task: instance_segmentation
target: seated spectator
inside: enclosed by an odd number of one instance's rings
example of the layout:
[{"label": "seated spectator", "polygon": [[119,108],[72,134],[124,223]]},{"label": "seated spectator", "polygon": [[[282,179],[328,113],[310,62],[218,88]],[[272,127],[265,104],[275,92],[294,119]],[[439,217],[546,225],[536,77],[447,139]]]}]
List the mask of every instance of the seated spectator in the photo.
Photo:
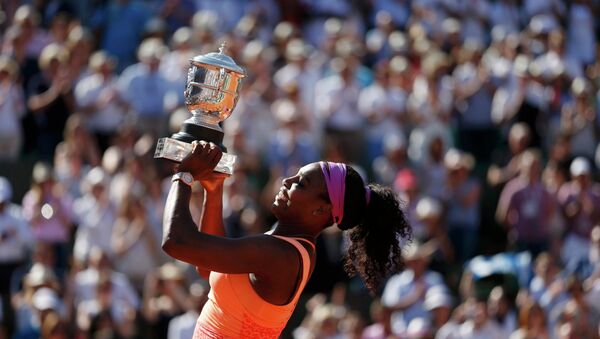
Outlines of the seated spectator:
[{"label": "seated spectator", "polygon": [[97,288],[100,278],[105,276],[110,278],[112,283],[111,292],[113,302],[119,300],[137,310],[140,303],[138,295],[127,278],[124,274],[113,270],[111,262],[107,254],[98,247],[93,247],[90,251],[86,268],[83,270],[74,274],[73,280],[68,283],[73,285],[73,301],[75,308],[82,302],[97,300]]},{"label": "seated spectator", "polygon": [[73,248],[73,254],[78,266],[83,267],[84,263],[87,262],[90,250],[95,247],[99,247],[110,256],[113,257],[113,252],[111,246],[111,236],[116,217],[116,208],[112,202],[108,199],[108,188],[110,184],[110,180],[108,176],[101,167],[96,167],[87,173],[82,184],[83,197],[75,201],[74,205],[74,209],[78,225],[75,236],[75,240]]},{"label": "seated spectator", "polygon": [[62,276],[67,268],[67,262],[70,250],[69,243],[74,220],[72,206],[72,201],[70,197],[64,193],[60,186],[57,182],[52,167],[48,164],[39,161],[34,167],[32,176],[33,181],[32,185],[23,198],[23,215],[31,226],[33,236],[36,242],[42,242],[50,244],[53,248],[56,262],[57,275]]},{"label": "seated spectator", "polygon": [[393,184],[394,190],[399,194],[400,200],[403,204],[403,210],[412,228],[413,235],[417,237],[424,235],[425,231],[423,226],[417,215],[416,208],[421,196],[420,187],[416,173],[412,170],[406,168],[397,172]]},{"label": "seated spectator", "polygon": [[600,323],[600,315],[593,306],[587,299],[587,291],[585,290],[581,280],[576,275],[569,275],[564,282],[565,286],[564,288],[568,297],[564,300],[555,304],[549,312],[550,325],[561,327],[567,323],[571,324],[578,338],[586,338],[596,330],[596,325]]},{"label": "seated spectator", "polygon": [[458,329],[457,337],[461,339],[474,339],[478,338],[499,339],[503,339],[508,337],[510,333],[506,333],[502,327],[500,327],[496,321],[489,317],[487,305],[485,301],[470,300],[466,306],[466,320]]},{"label": "seated spectator", "polygon": [[12,304],[15,314],[15,324],[14,333],[27,333],[38,330],[40,325],[39,320],[36,316],[36,309],[33,303],[33,296],[38,290],[45,289],[52,289],[57,292],[60,288],[59,282],[52,269],[41,264],[34,264],[23,279],[23,287],[21,291],[12,296]]},{"label": "seated spectator", "polygon": [[442,327],[450,321],[451,315],[453,308],[453,299],[452,297],[445,287],[439,286],[434,286],[427,291],[424,302],[424,308],[429,312],[431,319],[432,334],[436,334]]},{"label": "seated spectator", "polygon": [[102,272],[99,276],[95,288],[95,297],[81,302],[76,306],[77,328],[83,332],[95,335],[100,329],[97,328],[97,321],[98,317],[106,317],[112,325],[110,329],[120,336],[125,338],[133,336],[135,332],[136,311],[135,306],[127,302],[125,299],[113,297],[113,284],[110,272]]},{"label": "seated spectator", "polygon": [[362,335],[362,339],[391,339],[398,338],[392,331],[391,317],[393,312],[392,309],[383,305],[380,300],[374,300],[371,306],[370,311],[370,315],[372,320],[372,324],[367,326],[363,331]]},{"label": "seated spectator", "polygon": [[550,335],[546,322],[546,317],[543,309],[534,301],[529,301],[521,306],[519,314],[519,326],[517,330],[511,334],[510,339],[526,339],[530,338],[549,339]]},{"label": "seated spectator", "polygon": [[517,314],[512,302],[506,292],[504,288],[500,286],[497,286],[492,289],[488,298],[488,312],[491,318],[493,319],[501,326],[505,333],[513,333],[517,327]]},{"label": "seated spectator", "polygon": [[190,305],[191,307],[184,313],[175,317],[169,322],[168,329],[168,339],[187,339],[193,337],[194,330],[197,319],[204,305],[208,299],[209,286],[203,281],[198,281],[191,284],[189,288]]},{"label": "seated spectator", "polygon": [[187,291],[184,284],[185,282],[183,272],[181,268],[172,263],[167,263],[148,273],[145,283],[143,294],[142,315],[149,326],[142,335],[158,338],[166,338],[168,335],[168,329],[170,321],[193,307]]},{"label": "seated spectator", "polygon": [[419,232],[413,228],[413,236],[423,242],[427,242],[432,241],[436,247],[431,259],[430,268],[447,276],[451,269],[451,266],[455,264],[455,250],[448,236],[447,226],[445,223],[443,207],[440,202],[433,198],[425,197],[419,200],[416,207],[416,217],[420,225],[423,225],[423,229]]},{"label": "seated spectator", "polygon": [[466,304],[462,303],[457,306],[452,312],[450,319],[441,327],[437,331],[434,339],[454,339],[458,337],[458,330],[462,324],[466,321],[466,313],[465,315]]},{"label": "seated spectator", "polygon": [[407,156],[407,147],[405,137],[401,132],[396,134],[388,134],[383,137],[383,155],[380,156],[374,159],[372,163],[372,170],[375,181],[383,185],[392,185],[395,179],[399,173],[405,170],[409,170],[409,164]]},{"label": "seated spectator", "polygon": [[114,253],[116,269],[120,272],[124,273],[138,291],[142,291],[144,283],[148,272],[159,266],[163,259],[158,251],[160,240],[155,235],[149,220],[146,214],[144,206],[140,197],[133,194],[127,194],[124,200],[116,213],[116,218],[112,232],[109,236],[110,248],[112,253]]},{"label": "seated spectator", "polygon": [[411,320],[419,317],[429,319],[429,315],[424,307],[425,296],[428,290],[434,286],[445,286],[442,276],[438,273],[428,269],[429,260],[433,251],[431,243],[421,244],[414,240],[407,248],[405,255],[406,270],[391,277],[386,284],[383,291],[382,300],[383,304],[394,312],[392,316],[392,327],[395,334],[400,335],[406,331]]}]

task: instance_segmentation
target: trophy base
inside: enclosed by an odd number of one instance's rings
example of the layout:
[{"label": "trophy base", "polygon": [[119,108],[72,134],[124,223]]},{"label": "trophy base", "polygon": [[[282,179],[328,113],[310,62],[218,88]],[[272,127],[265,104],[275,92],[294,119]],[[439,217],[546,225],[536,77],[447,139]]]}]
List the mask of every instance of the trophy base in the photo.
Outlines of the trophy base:
[{"label": "trophy base", "polygon": [[[189,143],[172,138],[165,137],[158,140],[157,146],[155,151],[154,158],[166,159],[175,162],[181,162],[185,156],[187,156],[192,150],[191,140],[199,140],[195,138],[191,139]],[[234,165],[236,160],[236,156],[228,153],[223,153],[221,159],[215,168],[214,171],[230,175],[233,174]]]},{"label": "trophy base", "polygon": [[186,121],[182,125],[182,127],[180,131],[172,135],[172,138],[181,141],[188,143],[197,140],[203,140],[208,142],[212,142],[221,148],[225,153],[227,150],[223,143],[224,134],[218,125],[214,126],[205,126],[192,123]]}]

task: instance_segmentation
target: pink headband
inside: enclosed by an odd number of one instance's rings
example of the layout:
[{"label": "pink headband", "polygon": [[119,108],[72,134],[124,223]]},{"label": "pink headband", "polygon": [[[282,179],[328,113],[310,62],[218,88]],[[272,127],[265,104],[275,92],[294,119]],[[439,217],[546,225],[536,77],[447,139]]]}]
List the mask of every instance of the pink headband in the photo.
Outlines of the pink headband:
[{"label": "pink headband", "polygon": [[344,212],[345,180],[346,176],[346,165],[341,163],[327,162],[329,169],[325,162],[320,161],[320,165],[323,172],[329,196],[332,206],[332,215],[335,225],[339,225],[342,221]]}]

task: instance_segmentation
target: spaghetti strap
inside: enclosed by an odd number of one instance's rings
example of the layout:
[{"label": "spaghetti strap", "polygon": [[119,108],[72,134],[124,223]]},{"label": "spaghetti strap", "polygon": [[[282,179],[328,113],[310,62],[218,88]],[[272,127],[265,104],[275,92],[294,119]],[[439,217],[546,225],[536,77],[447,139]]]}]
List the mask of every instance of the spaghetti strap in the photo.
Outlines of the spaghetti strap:
[{"label": "spaghetti strap", "polygon": [[303,290],[308,280],[311,265],[310,256],[306,248],[300,244],[298,240],[302,240],[309,243],[314,246],[311,242],[305,239],[280,236],[271,234],[273,236],[280,239],[285,241],[291,244],[296,248],[299,253],[301,257],[302,263],[302,279],[296,291],[292,300],[296,300],[300,294]]},{"label": "spaghetti strap", "polygon": [[309,244],[314,251],[315,248],[315,244],[312,242],[306,239],[297,237],[291,237],[291,238],[296,240],[300,240],[305,243]]}]

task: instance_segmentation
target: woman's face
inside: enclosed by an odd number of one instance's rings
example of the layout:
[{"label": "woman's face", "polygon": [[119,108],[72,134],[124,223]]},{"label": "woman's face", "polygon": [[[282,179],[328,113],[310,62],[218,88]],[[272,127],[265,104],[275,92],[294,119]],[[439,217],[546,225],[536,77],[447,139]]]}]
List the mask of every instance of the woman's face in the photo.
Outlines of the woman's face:
[{"label": "woman's face", "polygon": [[328,204],[326,199],[327,195],[326,185],[324,181],[324,177],[319,163],[312,163],[301,168],[296,175],[286,178],[282,181],[282,186],[275,198],[272,207],[273,212],[280,222],[288,220],[292,222],[297,223],[310,220],[310,216],[314,216],[313,212],[320,209],[324,204]]}]

